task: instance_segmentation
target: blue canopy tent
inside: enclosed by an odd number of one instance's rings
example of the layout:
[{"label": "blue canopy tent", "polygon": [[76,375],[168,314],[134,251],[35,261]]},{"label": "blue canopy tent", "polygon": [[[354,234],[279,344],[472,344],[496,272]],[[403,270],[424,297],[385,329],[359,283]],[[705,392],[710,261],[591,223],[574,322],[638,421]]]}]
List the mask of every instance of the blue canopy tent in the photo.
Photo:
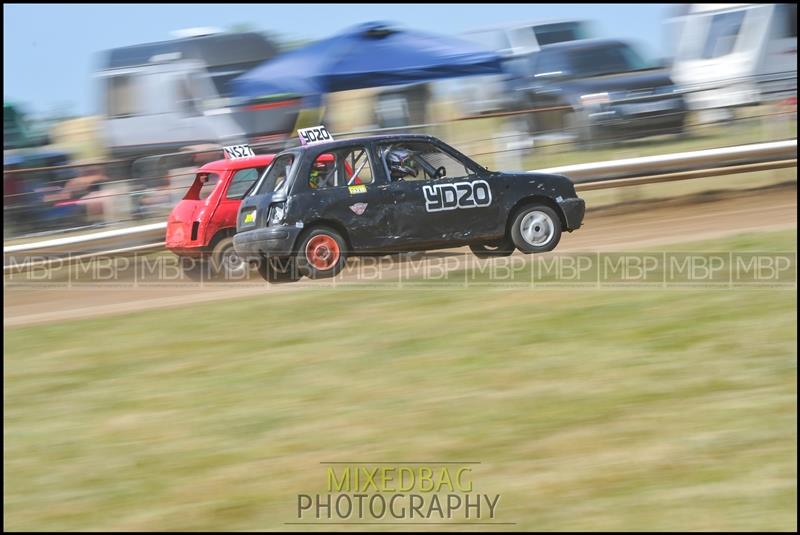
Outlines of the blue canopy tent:
[{"label": "blue canopy tent", "polygon": [[396,28],[385,23],[371,22],[355,26],[339,34],[277,57],[236,78],[232,83],[235,96],[250,100],[292,96],[304,97],[306,106],[318,106],[324,93],[364,88],[419,83],[439,79],[472,75],[501,73],[501,59],[497,54],[465,40]]}]

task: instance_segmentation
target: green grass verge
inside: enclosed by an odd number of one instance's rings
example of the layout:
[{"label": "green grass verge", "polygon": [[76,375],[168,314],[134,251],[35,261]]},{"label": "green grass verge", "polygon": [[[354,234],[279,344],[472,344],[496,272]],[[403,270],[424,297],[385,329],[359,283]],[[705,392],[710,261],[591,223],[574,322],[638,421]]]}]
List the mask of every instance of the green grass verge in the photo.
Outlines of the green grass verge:
[{"label": "green grass verge", "polygon": [[[83,529],[252,530],[283,529],[295,519],[297,493],[325,493],[324,461],[351,460],[481,461],[472,474],[476,492],[500,493],[497,521],[517,523],[507,529],[639,530],[794,530],[797,526],[797,438],[796,293],[792,290],[502,290],[457,288],[432,292],[412,290],[315,290],[259,295],[246,299],[4,331],[4,526],[10,530]],[[795,251],[796,231],[750,235],[673,247],[680,250]]]}]

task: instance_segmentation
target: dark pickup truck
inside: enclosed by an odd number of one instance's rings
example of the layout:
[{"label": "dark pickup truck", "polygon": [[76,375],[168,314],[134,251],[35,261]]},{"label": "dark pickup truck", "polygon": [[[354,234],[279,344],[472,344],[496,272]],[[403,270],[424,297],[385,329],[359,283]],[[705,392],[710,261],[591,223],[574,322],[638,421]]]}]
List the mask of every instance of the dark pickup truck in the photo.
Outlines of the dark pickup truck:
[{"label": "dark pickup truck", "polygon": [[335,276],[344,266],[348,255],[375,254],[448,248],[467,245],[480,257],[506,256],[518,249],[524,253],[546,252],[556,247],[562,232],[580,228],[586,205],[577,195],[573,183],[565,176],[536,173],[509,174],[490,171],[436,138],[422,135],[388,135],[306,145],[280,152],[240,205],[234,247],[238,254],[258,264],[261,275],[270,282],[296,280],[304,275],[314,278]]},{"label": "dark pickup truck", "polygon": [[591,39],[567,42],[545,46],[533,56],[532,79],[528,88],[529,107],[546,110],[535,114],[536,131],[547,132],[564,129],[574,135],[580,146],[589,146],[601,140],[619,140],[654,135],[682,133],[688,110],[684,97],[675,85],[666,70],[655,67],[642,58],[631,45],[623,41]]}]

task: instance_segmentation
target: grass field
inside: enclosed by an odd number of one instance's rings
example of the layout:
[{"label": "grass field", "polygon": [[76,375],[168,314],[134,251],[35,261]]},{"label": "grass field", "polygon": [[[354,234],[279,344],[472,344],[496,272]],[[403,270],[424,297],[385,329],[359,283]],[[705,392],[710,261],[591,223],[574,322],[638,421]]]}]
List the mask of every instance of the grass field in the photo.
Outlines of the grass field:
[{"label": "grass field", "polygon": [[[325,491],[323,461],[380,460],[477,461],[473,477],[477,491],[500,494],[497,521],[516,523],[502,528],[537,530],[795,530],[797,526],[797,290],[756,289],[624,290],[513,290],[456,288],[445,290],[304,290],[167,310],[9,330],[4,332],[4,528],[11,530],[81,529],[252,530],[286,529],[295,516],[297,494]],[[674,246],[673,250],[795,251],[796,230]]]}]

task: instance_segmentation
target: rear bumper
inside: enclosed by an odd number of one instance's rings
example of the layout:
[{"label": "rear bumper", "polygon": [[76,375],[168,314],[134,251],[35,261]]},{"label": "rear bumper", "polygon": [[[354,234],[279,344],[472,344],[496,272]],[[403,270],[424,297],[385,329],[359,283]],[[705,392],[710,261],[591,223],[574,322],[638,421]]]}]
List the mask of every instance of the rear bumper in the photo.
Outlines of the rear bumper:
[{"label": "rear bumper", "polygon": [[286,256],[292,253],[295,242],[302,229],[297,227],[283,226],[276,226],[256,229],[239,233],[234,236],[234,248],[241,257],[256,257],[265,255]]},{"label": "rear bumper", "polygon": [[585,202],[582,198],[575,198],[562,199],[558,203],[563,213],[566,223],[566,230],[571,231],[580,228],[585,214]]},{"label": "rear bumper", "polygon": [[206,251],[207,244],[204,239],[206,228],[199,222],[188,223],[173,221],[168,221],[165,238],[166,248],[175,254],[181,256],[198,256]]}]

